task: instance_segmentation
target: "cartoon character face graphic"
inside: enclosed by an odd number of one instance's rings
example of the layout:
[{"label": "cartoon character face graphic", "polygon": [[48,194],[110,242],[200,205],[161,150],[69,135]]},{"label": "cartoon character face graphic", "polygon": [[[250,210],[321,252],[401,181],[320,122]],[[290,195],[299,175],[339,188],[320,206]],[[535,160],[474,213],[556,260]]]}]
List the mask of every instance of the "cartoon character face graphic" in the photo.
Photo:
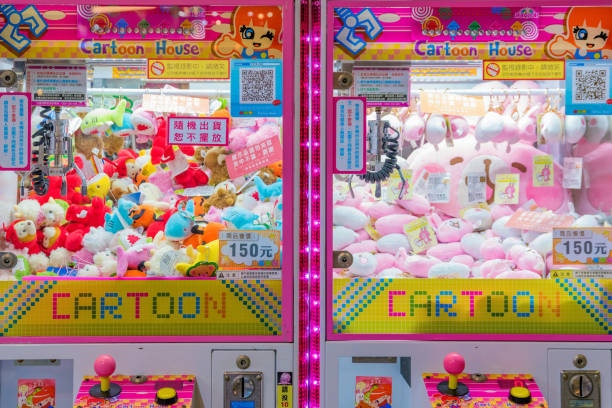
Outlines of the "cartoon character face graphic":
[{"label": "cartoon character face graphic", "polygon": [[213,50],[216,55],[223,58],[233,57],[244,58],[280,58],[282,47],[281,43],[282,19],[282,11],[279,7],[267,6],[242,6],[235,9],[232,17],[231,32],[223,34],[213,43]]},{"label": "cartoon character face graphic", "polygon": [[432,204],[446,214],[458,218],[460,210],[474,204],[468,201],[468,175],[481,174],[485,176],[487,204],[494,204],[495,182],[497,174],[506,174],[513,173],[521,175],[518,194],[519,206],[532,198],[539,206],[554,210],[563,209],[569,198],[568,193],[562,189],[562,168],[556,164],[554,170],[554,185],[550,187],[534,187],[532,182],[533,172],[533,157],[542,153],[537,149],[529,144],[519,143],[512,145],[510,153],[506,153],[506,147],[500,144],[484,143],[479,151],[474,150],[474,140],[471,136],[454,141],[454,147],[449,147],[445,144],[439,144],[436,152],[433,145],[427,144],[414,151],[407,160],[409,167],[413,172],[416,181],[424,171],[435,173],[443,172],[450,173],[450,199],[448,203],[436,203]]},{"label": "cartoon character face graphic", "polygon": [[565,20],[564,34],[560,34],[553,37],[546,46],[549,54],[554,57],[559,58],[571,57],[577,59],[603,59],[612,57],[612,43],[608,40],[612,30],[612,7],[574,7],[569,10]]}]

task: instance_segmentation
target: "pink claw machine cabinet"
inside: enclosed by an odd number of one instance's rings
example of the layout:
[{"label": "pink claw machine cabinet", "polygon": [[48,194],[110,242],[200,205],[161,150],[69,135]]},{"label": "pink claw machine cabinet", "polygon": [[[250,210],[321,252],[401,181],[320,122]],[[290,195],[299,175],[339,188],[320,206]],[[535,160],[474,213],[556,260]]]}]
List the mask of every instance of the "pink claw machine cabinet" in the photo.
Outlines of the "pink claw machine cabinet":
[{"label": "pink claw machine cabinet", "polygon": [[237,4],[191,3],[180,6],[137,2],[130,4],[17,4],[0,6],[1,147],[0,156],[2,238],[0,249],[0,407],[96,407],[100,406],[273,407],[291,403],[293,366],[294,174],[294,10],[292,1],[245,1]]},{"label": "pink claw machine cabinet", "polygon": [[609,407],[612,403],[611,244],[610,155],[612,151],[611,93],[612,53],[612,6],[592,4],[475,4],[330,1],[323,6],[324,138],[325,245],[324,290],[325,339],[322,350],[322,406],[365,407]]}]

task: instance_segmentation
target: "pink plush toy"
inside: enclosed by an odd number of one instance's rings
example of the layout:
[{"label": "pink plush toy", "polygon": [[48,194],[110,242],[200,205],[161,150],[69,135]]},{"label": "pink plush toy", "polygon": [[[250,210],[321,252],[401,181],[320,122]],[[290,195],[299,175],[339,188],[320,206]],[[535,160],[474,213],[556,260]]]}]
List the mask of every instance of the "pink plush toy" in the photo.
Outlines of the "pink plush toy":
[{"label": "pink plush toy", "polygon": [[455,256],[465,254],[459,242],[453,242],[455,243],[439,244],[427,250],[427,255],[432,256],[440,260],[445,262],[449,261]]},{"label": "pink plush toy", "polygon": [[594,143],[600,143],[605,137],[609,127],[609,118],[606,116],[586,116],[587,123],[587,127],[585,135],[585,139],[589,142]]},{"label": "pink plush toy", "polygon": [[453,116],[449,118],[451,134],[454,139],[459,139],[467,136],[470,130],[470,126],[468,122],[464,117],[460,116]]},{"label": "pink plush toy", "polygon": [[400,234],[404,233],[404,226],[409,223],[417,219],[415,216],[407,214],[400,214],[396,215],[390,215],[379,218],[375,223],[375,228],[377,232],[383,236],[394,233],[398,233]]},{"label": "pink plush toy", "polygon": [[373,203],[369,203],[365,206],[362,206],[363,211],[371,218],[376,220],[385,216],[392,215],[402,215],[409,214],[408,211],[397,205],[393,205],[381,200]]},{"label": "pink plush toy", "polygon": [[405,249],[400,249],[396,256],[396,266],[403,271],[405,271],[418,278],[428,278],[428,273],[431,267],[441,262],[440,260],[434,257],[419,255],[408,255]]},{"label": "pink plush toy", "polygon": [[144,263],[150,259],[152,255],[152,251],[157,247],[153,244],[147,244],[145,245],[141,245],[125,250],[120,246],[116,249],[117,257],[117,276],[123,277],[128,269],[138,269],[144,265]]},{"label": "pink plush toy", "polygon": [[441,222],[437,227],[437,233],[438,241],[444,243],[455,242],[459,242],[463,236],[473,231],[472,224],[468,221],[458,218],[454,218]]},{"label": "pink plush toy", "polygon": [[247,147],[247,139],[253,132],[251,128],[244,127],[235,128],[230,130],[229,135],[228,134],[229,140],[228,149],[232,152],[236,152],[241,150]]},{"label": "pink plush toy", "polygon": [[446,137],[448,130],[446,119],[442,115],[432,114],[427,120],[425,127],[425,138],[428,142],[432,144],[437,151],[438,145],[444,141]]},{"label": "pink plush toy", "polygon": [[544,143],[557,143],[561,142],[562,134],[562,121],[561,117],[558,113],[550,111],[546,113],[541,117],[540,122],[540,133]]},{"label": "pink plush toy", "polygon": [[358,253],[353,255],[353,263],[349,268],[349,272],[353,275],[359,277],[365,277],[372,276],[375,272],[378,266],[377,260],[374,254],[368,253]]},{"label": "pink plush toy", "polygon": [[505,254],[501,240],[497,238],[489,238],[482,243],[480,250],[482,256],[484,260],[500,259],[505,259]]},{"label": "pink plush toy", "polygon": [[347,206],[336,205],[333,209],[333,216],[334,224],[346,227],[351,229],[357,231],[364,228],[368,224],[369,220],[368,216],[361,211],[353,207]]},{"label": "pink plush toy", "polygon": [[490,111],[485,114],[478,122],[474,134],[477,142],[476,145],[476,150],[480,150],[481,144],[493,141],[497,138],[503,136],[504,127],[503,118],[498,112]]},{"label": "pink plush toy", "polygon": [[344,248],[344,250],[352,254],[356,253],[365,252],[373,253],[377,252],[376,241],[369,239],[365,240],[351,244]]},{"label": "pink plush toy", "polygon": [[580,115],[565,115],[565,139],[566,143],[574,144],[579,142],[585,134],[586,130],[586,120],[584,116]]},{"label": "pink plush toy", "polygon": [[153,139],[156,134],[158,130],[157,121],[155,117],[152,112],[147,111],[141,108],[138,108],[132,113],[131,118],[132,124],[136,132],[136,141],[139,143],[144,143],[149,139]]},{"label": "pink plush toy", "polygon": [[428,200],[424,197],[418,194],[413,194],[412,198],[408,199],[396,200],[397,204],[409,211],[411,213],[420,216],[428,213],[431,209],[431,205]]},{"label": "pink plush toy", "polygon": [[417,113],[413,113],[405,120],[402,129],[401,137],[403,141],[407,141],[413,143],[421,140],[423,136],[425,128],[425,122],[421,116]]},{"label": "pink plush toy", "polygon": [[[533,146],[522,143],[514,144],[510,153],[492,143],[486,143],[482,145],[480,151],[475,151],[473,147],[473,139],[469,137],[454,141],[454,147],[448,147],[442,144],[437,152],[433,146],[426,144],[415,151],[407,158],[409,166],[413,171],[413,179],[418,180],[422,172],[426,170],[431,173],[444,172],[450,173],[450,201],[446,203],[436,203],[432,205],[448,215],[457,218],[461,209],[469,206],[467,186],[465,182],[467,175],[471,173],[484,173],[486,177],[487,191],[487,203],[492,205],[494,198],[495,176],[502,173],[515,173],[520,175],[520,181],[518,194],[519,206],[532,198],[538,206],[557,211],[566,211],[569,198],[569,193],[562,188],[562,168],[555,163],[554,176],[555,184],[551,187],[533,187],[532,177],[533,161],[534,156],[543,154]],[[406,208],[401,201],[397,203]]]},{"label": "pink plush toy", "polygon": [[541,112],[541,107],[537,106],[530,109],[518,119],[517,125],[518,131],[518,135],[519,139],[528,143],[535,143],[537,140],[537,115]]}]

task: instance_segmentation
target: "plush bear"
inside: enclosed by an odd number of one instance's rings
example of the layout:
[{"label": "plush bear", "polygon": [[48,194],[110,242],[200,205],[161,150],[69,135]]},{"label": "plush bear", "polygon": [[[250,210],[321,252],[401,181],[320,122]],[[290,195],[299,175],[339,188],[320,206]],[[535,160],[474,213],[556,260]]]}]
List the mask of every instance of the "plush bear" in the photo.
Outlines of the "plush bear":
[{"label": "plush bear", "polygon": [[214,207],[218,209],[222,209],[233,206],[236,202],[237,196],[234,192],[227,190],[223,189],[219,189],[213,194],[208,198],[202,207],[203,212],[207,214],[211,207]]},{"label": "plush bear", "polygon": [[229,176],[225,158],[228,154],[226,147],[211,147],[206,153],[204,160],[204,164],[211,172],[209,181],[210,185],[217,185],[229,179]]}]

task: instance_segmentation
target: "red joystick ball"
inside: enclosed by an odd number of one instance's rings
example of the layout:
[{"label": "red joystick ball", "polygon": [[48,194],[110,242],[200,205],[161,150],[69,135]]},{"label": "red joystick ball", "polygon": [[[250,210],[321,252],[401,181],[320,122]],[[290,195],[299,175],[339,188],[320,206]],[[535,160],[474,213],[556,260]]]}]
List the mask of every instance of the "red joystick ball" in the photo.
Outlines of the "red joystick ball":
[{"label": "red joystick ball", "polygon": [[94,369],[97,375],[100,376],[100,383],[91,387],[89,392],[92,397],[103,399],[107,399],[115,397],[121,392],[121,387],[117,384],[110,382],[110,377],[116,369],[116,363],[114,358],[109,355],[101,355],[95,360]]},{"label": "red joystick ball", "polygon": [[443,363],[444,368],[449,375],[449,380],[440,382],[436,388],[443,394],[450,396],[462,396],[468,394],[468,389],[466,385],[458,382],[458,377],[463,371],[465,367],[465,361],[462,355],[455,353],[450,353],[445,356]]},{"label": "red joystick ball", "polygon": [[109,355],[100,355],[95,361],[94,365],[94,369],[97,375],[101,377],[110,377],[116,369],[116,362],[114,358]]},{"label": "red joystick ball", "polygon": [[461,374],[465,368],[465,361],[462,355],[455,353],[450,353],[445,356],[443,363],[445,371],[450,374],[457,375]]}]

